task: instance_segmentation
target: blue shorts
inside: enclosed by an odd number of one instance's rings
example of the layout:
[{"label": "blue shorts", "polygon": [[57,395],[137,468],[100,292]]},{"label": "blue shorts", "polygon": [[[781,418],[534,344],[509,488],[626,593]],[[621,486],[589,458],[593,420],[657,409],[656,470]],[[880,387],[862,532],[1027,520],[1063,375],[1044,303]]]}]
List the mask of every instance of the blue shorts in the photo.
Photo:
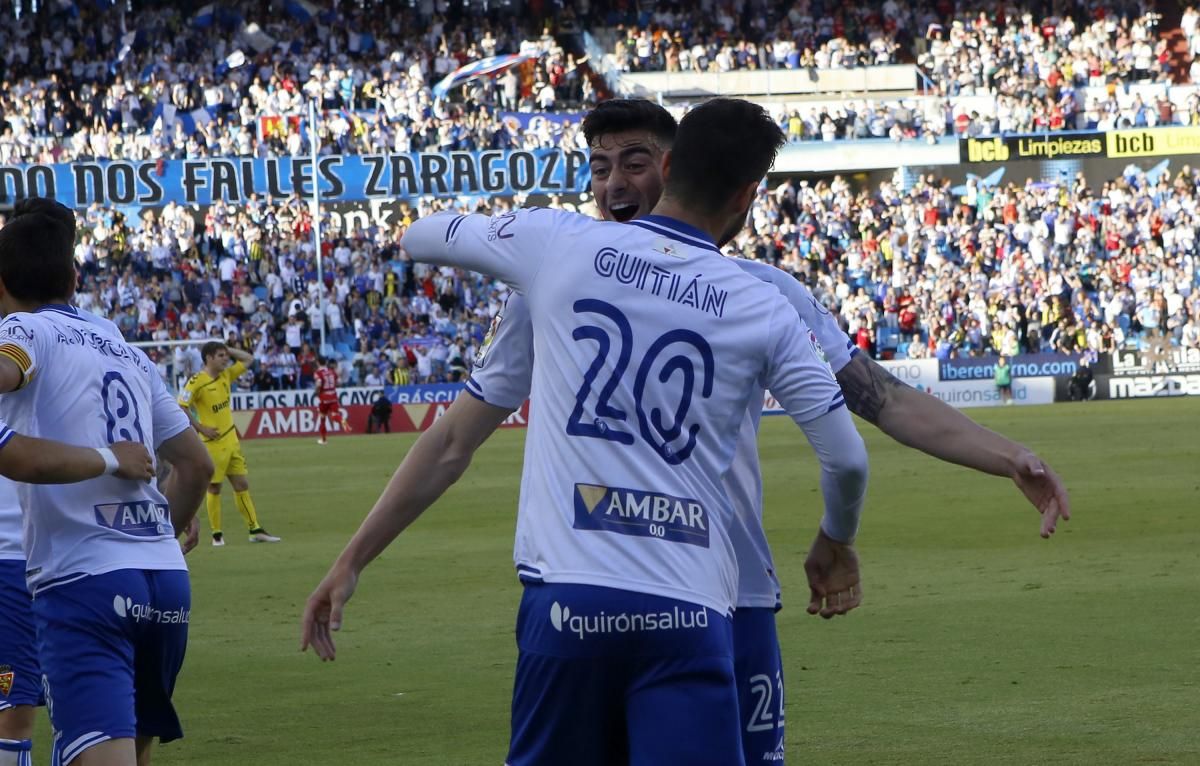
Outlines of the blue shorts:
[{"label": "blue shorts", "polygon": [[37,592],[33,605],[38,631],[38,649],[43,670],[48,711],[54,731],[54,763],[68,764],[89,747],[111,739],[152,736],[166,742],[182,737],[181,725],[170,700],[184,657],[190,613],[190,584],[186,570],[120,570],[84,578]]},{"label": "blue shorts", "polygon": [[741,714],[743,747],[747,764],[783,764],[785,754],[784,685],[781,655],[776,629],[774,608],[741,608],[734,613],[733,623],[735,664],[739,709]]},{"label": "blue shorts", "polygon": [[526,583],[517,622],[518,659],[512,705],[512,729],[508,766],[658,766],[662,764],[688,764],[692,766],[740,766],[743,762],[733,668],[732,619],[693,603],[597,586]]},{"label": "blue shorts", "polygon": [[31,598],[25,584],[26,561],[22,560],[0,560],[0,710],[22,705],[43,705],[41,672],[37,657],[36,633]]}]

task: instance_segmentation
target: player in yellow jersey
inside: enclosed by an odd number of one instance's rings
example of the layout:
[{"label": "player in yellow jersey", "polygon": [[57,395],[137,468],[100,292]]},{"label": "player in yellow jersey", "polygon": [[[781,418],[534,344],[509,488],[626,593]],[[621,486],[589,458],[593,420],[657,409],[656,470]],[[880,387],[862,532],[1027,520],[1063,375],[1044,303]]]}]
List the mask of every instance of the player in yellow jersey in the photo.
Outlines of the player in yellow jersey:
[{"label": "player in yellow jersey", "polygon": [[240,442],[231,414],[231,385],[254,361],[250,354],[213,340],[202,347],[203,369],[192,377],[180,393],[179,402],[188,414],[213,460],[215,468],[206,496],[207,510],[214,546],[225,545],[221,524],[221,486],[226,477],[234,489],[236,506],[247,524],[250,542],[279,542],[281,538],[268,534],[259,522],[249,491],[246,463],[240,448]]}]

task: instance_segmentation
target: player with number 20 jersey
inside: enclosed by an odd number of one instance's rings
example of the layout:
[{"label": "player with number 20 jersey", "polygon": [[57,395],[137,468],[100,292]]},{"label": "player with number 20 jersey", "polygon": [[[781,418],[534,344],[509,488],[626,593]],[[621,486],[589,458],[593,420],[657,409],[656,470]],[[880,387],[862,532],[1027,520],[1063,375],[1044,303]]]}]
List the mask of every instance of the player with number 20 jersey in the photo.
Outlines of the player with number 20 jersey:
[{"label": "player with number 20 jersey", "polygon": [[[643,653],[682,655],[697,663],[690,671],[711,684],[661,684],[664,694],[636,695],[606,714],[620,720],[590,728],[596,741],[575,741],[576,748],[603,753],[614,731],[635,740],[615,746],[654,759],[686,757],[693,763],[736,763],[741,761],[731,654],[731,613],[737,599],[737,571],[729,528],[739,523],[721,479],[730,468],[736,435],[751,402],[768,386],[797,422],[811,422],[841,407],[840,390],[791,307],[774,287],[744,273],[702,232],[677,220],[655,216],[628,225],[601,222],[555,211],[533,209],[500,216],[439,216],[414,223],[403,243],[414,258],[492,273],[526,295],[535,332],[531,416],[523,474],[515,559],[526,588],[518,626],[521,655],[515,692],[511,765],[542,762],[533,754],[554,752],[561,728],[520,712],[521,699],[568,689],[591,700],[610,700],[662,670],[638,671],[636,680],[600,663],[591,674],[549,659],[571,650],[580,659]],[[656,721],[659,736],[640,737],[625,724],[642,713]],[[672,730],[692,739],[694,750],[682,750],[678,740],[655,754]],[[688,695],[697,705],[672,712],[672,693]],[[725,704],[725,713],[703,717]]]},{"label": "player with number 20 jersey", "polygon": [[[748,760],[769,757],[782,763],[784,751],[784,678],[773,613],[782,606],[780,585],[762,522],[762,486],[757,447],[757,429],[762,410],[762,396],[752,399],[740,427],[733,462],[724,482],[737,519],[730,532],[739,574],[735,613],[733,623],[736,674],[743,729],[742,736]],[[465,391],[488,404],[515,411],[530,395],[534,353],[533,334],[526,297],[515,293],[510,296],[496,322],[488,344],[481,350]],[[763,263],[733,258],[732,262],[751,275],[777,287],[824,350],[830,369],[836,373],[857,350],[827,310],[820,306],[807,288],[787,273]]]}]

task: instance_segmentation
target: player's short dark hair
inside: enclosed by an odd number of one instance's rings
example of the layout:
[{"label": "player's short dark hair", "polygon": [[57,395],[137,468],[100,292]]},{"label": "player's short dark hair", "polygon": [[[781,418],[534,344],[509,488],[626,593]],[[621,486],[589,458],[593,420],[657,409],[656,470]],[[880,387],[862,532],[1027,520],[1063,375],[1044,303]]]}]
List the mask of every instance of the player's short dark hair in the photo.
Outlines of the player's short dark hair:
[{"label": "player's short dark hair", "polygon": [[739,189],[748,183],[760,181],[770,168],[785,139],[783,132],[762,106],[741,99],[714,98],[688,112],[680,122],[673,146],[665,192],[681,202],[707,213],[719,211]]},{"label": "player's short dark hair", "polygon": [[7,292],[20,301],[47,303],[65,300],[73,294],[76,281],[74,250],[76,227],[75,215],[70,209],[50,198],[29,198],[17,202],[9,219],[0,231],[0,277]]},{"label": "player's short dark hair", "polygon": [[218,341],[209,341],[202,346],[201,351],[202,360],[206,363],[213,356],[217,353],[223,350],[227,350],[227,346],[225,343]]},{"label": "player's short dark hair", "polygon": [[678,124],[674,117],[664,108],[646,99],[613,99],[600,103],[585,116],[582,122],[582,130],[589,146],[600,136],[635,130],[646,130],[665,148],[670,148],[674,140]]}]

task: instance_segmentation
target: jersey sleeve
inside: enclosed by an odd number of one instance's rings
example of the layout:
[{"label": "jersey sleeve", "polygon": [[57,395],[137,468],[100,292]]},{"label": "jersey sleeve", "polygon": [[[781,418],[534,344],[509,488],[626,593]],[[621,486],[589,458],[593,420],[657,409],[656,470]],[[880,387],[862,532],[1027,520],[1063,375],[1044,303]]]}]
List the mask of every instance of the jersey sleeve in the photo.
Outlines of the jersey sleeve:
[{"label": "jersey sleeve", "polygon": [[808,326],[824,354],[825,359],[835,374],[847,365],[857,350],[852,341],[842,330],[829,310],[821,304],[806,286],[789,273],[768,264],[735,258],[741,268],[759,279],[770,282],[780,291]]},{"label": "jersey sleeve", "polygon": [[523,293],[528,289],[549,252],[554,230],[563,217],[573,215],[565,212],[531,207],[488,217],[480,214],[460,215],[445,213],[420,219],[410,226],[401,243],[405,250],[414,260],[457,267],[494,276]]},{"label": "jersey sleeve", "polygon": [[16,433],[4,421],[0,420],[0,449],[7,445]]},{"label": "jersey sleeve", "polygon": [[39,348],[39,337],[27,315],[11,314],[0,323],[0,357],[7,359],[16,365],[20,373],[21,378],[17,388],[23,388],[33,380],[38,370]]},{"label": "jersey sleeve", "polygon": [[804,325],[796,320],[794,308],[781,298],[771,313],[767,363],[764,373],[763,383],[790,416],[799,424],[807,423],[845,404],[841,390],[829,367],[824,361]]},{"label": "jersey sleeve", "polygon": [[496,317],[477,355],[473,369],[466,385],[467,392],[489,405],[516,410],[529,397],[531,387],[533,360],[533,332],[526,299],[518,293],[511,293],[504,308]]},{"label": "jersey sleeve", "polygon": [[180,408],[159,375],[154,370],[154,366],[145,354],[139,350],[146,364],[150,365],[151,406],[153,426],[153,447],[156,451],[163,443],[191,427],[191,420]]},{"label": "jersey sleeve", "polygon": [[194,398],[199,387],[199,374],[194,374],[181,389],[178,396],[178,404],[186,408],[190,408],[194,406]]}]

